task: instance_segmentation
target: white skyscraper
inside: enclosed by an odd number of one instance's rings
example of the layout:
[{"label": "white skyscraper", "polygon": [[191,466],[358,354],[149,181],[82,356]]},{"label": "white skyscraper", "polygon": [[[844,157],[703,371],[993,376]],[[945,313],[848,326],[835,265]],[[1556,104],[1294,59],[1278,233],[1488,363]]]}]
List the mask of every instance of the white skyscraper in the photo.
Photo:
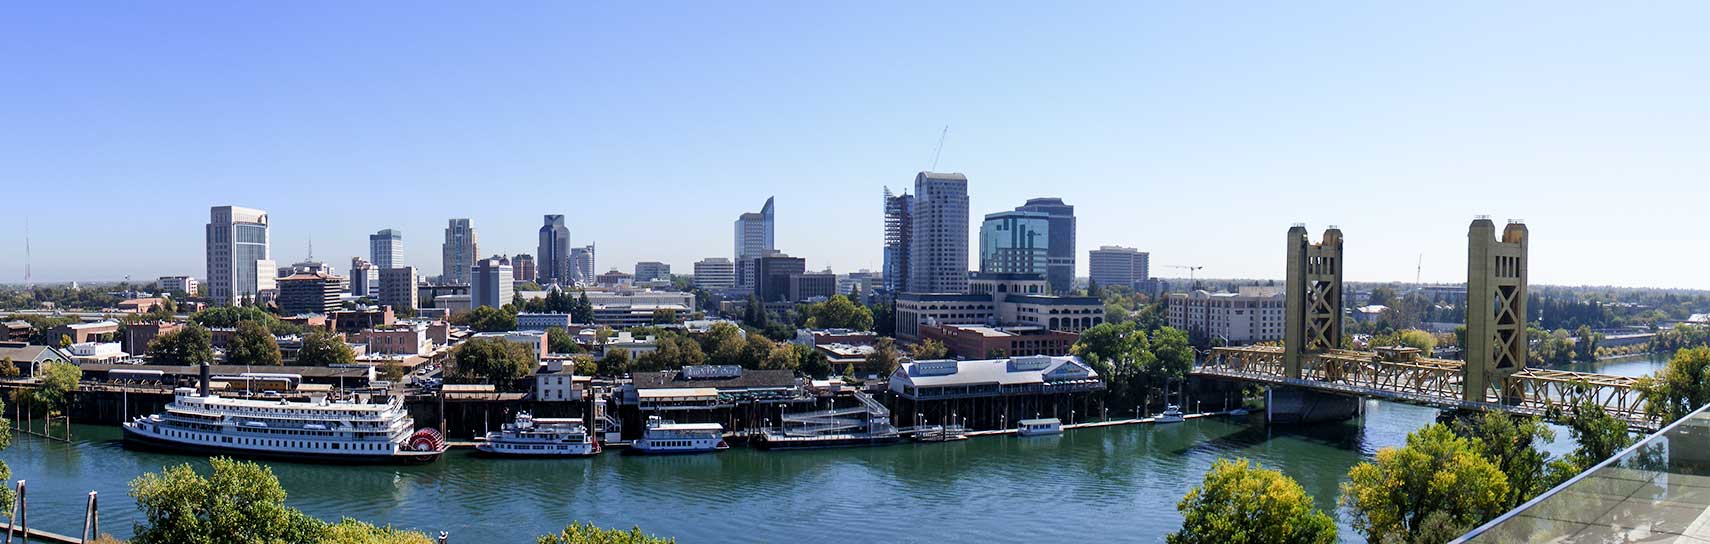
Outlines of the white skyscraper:
[{"label": "white skyscraper", "polygon": [[370,236],[370,252],[369,261],[378,269],[382,270],[404,266],[404,262],[401,232],[393,229],[383,229]]},{"label": "white skyscraper", "polygon": [[969,258],[969,200],[966,177],[959,173],[944,173],[922,172],[917,175],[911,220],[911,226],[909,267],[910,271],[909,291],[919,293],[964,293],[968,290]]},{"label": "white skyscraper", "polygon": [[511,266],[498,257],[477,260],[471,268],[470,308],[489,306],[497,308],[511,302],[513,297],[513,272]]},{"label": "white skyscraper", "polygon": [[734,253],[737,285],[747,288],[752,288],[756,285],[753,276],[753,260],[775,249],[774,228],[774,199],[769,197],[759,212],[749,212],[741,214],[734,224]]},{"label": "white skyscraper", "polygon": [[269,218],[265,211],[234,206],[211,207],[210,220],[206,227],[207,294],[214,303],[232,305],[247,297],[253,299],[276,288],[276,267],[270,256]]}]

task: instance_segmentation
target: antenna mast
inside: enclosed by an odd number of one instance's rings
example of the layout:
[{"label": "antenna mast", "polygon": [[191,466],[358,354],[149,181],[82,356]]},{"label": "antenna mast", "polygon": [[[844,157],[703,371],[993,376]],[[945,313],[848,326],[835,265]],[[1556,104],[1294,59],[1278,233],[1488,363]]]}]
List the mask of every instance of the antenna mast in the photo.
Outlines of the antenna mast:
[{"label": "antenna mast", "polygon": [[1418,259],[1418,263],[1416,266],[1416,279],[1415,284],[1417,285],[1421,284],[1422,268],[1422,253],[1420,253]]},{"label": "antenna mast", "polygon": [[948,129],[948,125],[946,125],[941,132],[941,136],[934,153],[934,158],[931,167],[927,170],[932,171],[936,171],[939,160],[947,134]]}]

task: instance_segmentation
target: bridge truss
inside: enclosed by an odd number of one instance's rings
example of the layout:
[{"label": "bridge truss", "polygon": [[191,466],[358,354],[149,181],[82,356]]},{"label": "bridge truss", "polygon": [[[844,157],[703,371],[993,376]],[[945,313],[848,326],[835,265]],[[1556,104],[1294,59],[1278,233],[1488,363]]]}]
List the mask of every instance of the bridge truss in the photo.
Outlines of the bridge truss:
[{"label": "bridge truss", "polygon": [[1252,346],[1244,347],[1215,348],[1209,356],[1196,363],[1193,375],[1286,386],[1450,409],[1491,410],[1555,418],[1588,399],[1636,430],[1655,431],[1660,423],[1644,414],[1644,403],[1635,385],[1638,378],[1543,369],[1523,369],[1503,378],[1501,390],[1511,398],[1506,403],[1494,392],[1486,393],[1482,402],[1463,399],[1465,362],[1417,357],[1403,358],[1387,357],[1374,352],[1339,350],[1303,355],[1300,378],[1287,377],[1282,347]]}]

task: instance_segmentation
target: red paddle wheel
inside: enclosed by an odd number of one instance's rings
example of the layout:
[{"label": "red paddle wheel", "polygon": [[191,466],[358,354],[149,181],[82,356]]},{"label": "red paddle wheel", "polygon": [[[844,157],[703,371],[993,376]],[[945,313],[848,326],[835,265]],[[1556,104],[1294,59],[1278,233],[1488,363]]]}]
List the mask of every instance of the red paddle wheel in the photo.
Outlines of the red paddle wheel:
[{"label": "red paddle wheel", "polygon": [[406,445],[409,450],[419,452],[443,452],[449,447],[445,437],[435,428],[424,428],[416,431],[407,441]]}]

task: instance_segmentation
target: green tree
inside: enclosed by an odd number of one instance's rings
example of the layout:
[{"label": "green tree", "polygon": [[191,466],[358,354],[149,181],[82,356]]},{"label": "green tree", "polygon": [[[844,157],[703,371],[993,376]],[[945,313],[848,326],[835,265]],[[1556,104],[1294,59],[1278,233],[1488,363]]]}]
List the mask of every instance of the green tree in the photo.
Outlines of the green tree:
[{"label": "green tree", "polygon": [[58,348],[65,349],[69,348],[73,343],[72,338],[68,335],[61,334],[58,344]]},{"label": "green tree", "polygon": [[226,346],[226,358],[228,364],[241,365],[274,366],[282,364],[281,352],[274,335],[259,321],[240,321]]},{"label": "green tree", "polygon": [[798,344],[790,344],[791,348],[795,352],[795,356],[798,361],[800,370],[815,379],[826,379],[834,370],[825,353],[809,346]]},{"label": "green tree", "polygon": [[130,491],[143,515],[143,520],[135,525],[135,544],[190,544],[293,543],[313,541],[324,532],[324,524],[284,505],[285,492],[270,469],[254,463],[236,461],[226,458],[213,458],[211,475],[204,477],[187,464],[169,467],[158,473],[147,473],[130,482]]},{"label": "green tree", "polygon": [[1580,325],[1574,332],[1575,341],[1573,345],[1575,361],[1592,362],[1597,359],[1597,348],[1602,338],[1600,334],[1594,333],[1589,325]]},{"label": "green tree", "polygon": [[1550,455],[1540,449],[1555,439],[1555,433],[1538,418],[1491,411],[1455,420],[1451,427],[1456,434],[1474,440],[1482,457],[1493,462],[1507,478],[1510,487],[1503,508],[1512,509],[1550,488],[1546,470]]},{"label": "green tree", "polygon": [[521,378],[533,373],[537,365],[535,354],[525,345],[500,338],[476,338],[464,342],[453,351],[452,366],[454,373],[460,378],[478,380],[504,387]]},{"label": "green tree", "polygon": [[865,331],[873,328],[874,316],[870,309],[856,304],[843,295],[836,295],[824,302],[810,305],[806,324],[807,328],[842,328]]},{"label": "green tree", "polygon": [[55,361],[50,361],[43,364],[41,368],[42,385],[33,391],[33,401],[35,405],[55,414],[63,412],[68,395],[77,390],[82,374],[81,368],[77,364]]},{"label": "green tree", "polygon": [[654,311],[651,317],[651,323],[656,325],[677,323],[678,319],[676,310],[668,308],[659,308]]},{"label": "green tree", "polygon": [[207,329],[195,323],[191,323],[181,328],[160,335],[150,341],[148,348],[148,357],[158,363],[173,363],[185,365],[193,365],[212,362],[214,357],[211,342],[211,336]]},{"label": "green tree", "polygon": [[581,290],[578,298],[571,310],[572,317],[574,322],[585,324],[593,323],[593,306],[585,290]]},{"label": "green tree", "polygon": [[714,324],[703,338],[703,352],[709,354],[712,364],[739,365],[743,350],[746,345],[742,330],[733,324],[721,322]]},{"label": "green tree", "polygon": [[599,374],[599,367],[597,362],[592,356],[585,353],[579,353],[571,357],[574,365],[574,373],[578,375],[587,376],[591,376]]},{"label": "green tree", "polygon": [[327,526],[318,541],[323,544],[434,544],[434,540],[424,533],[397,529],[390,526],[378,527],[368,523],[348,518],[345,518],[338,523]]},{"label": "green tree", "polygon": [[1710,402],[1710,347],[1703,346],[1678,350],[1662,370],[1649,377],[1641,378],[1636,385],[1646,405],[1646,416],[1659,419],[1665,424],[1679,419],[1697,408]]},{"label": "green tree", "polygon": [[600,375],[617,376],[631,372],[630,359],[628,350],[620,349],[607,349],[597,364]]},{"label": "green tree", "polygon": [[896,348],[893,339],[889,337],[881,337],[875,342],[873,351],[865,357],[865,366],[887,378],[896,371],[900,366],[901,355]]},{"label": "green tree", "polygon": [[0,359],[0,378],[15,378],[21,374],[21,372],[10,355]]},{"label": "green tree", "polygon": [[[1349,480],[1341,485],[1340,503],[1350,509],[1352,526],[1374,542],[1402,541],[1417,544],[1438,544],[1442,535],[1467,530],[1503,512],[1509,492],[1507,477],[1490,461],[1482,457],[1476,440],[1457,436],[1445,425],[1433,424],[1409,434],[1404,447],[1381,449],[1373,461],[1358,464],[1347,473]],[[1427,523],[1427,517],[1433,514],[1444,516]],[[1421,533],[1432,538],[1420,539]]]},{"label": "green tree", "polygon": [[928,360],[943,359],[948,356],[948,349],[941,342],[931,339],[924,339],[910,347],[910,358],[917,360]]},{"label": "green tree", "polygon": [[515,330],[517,325],[515,313],[502,309],[485,306],[480,306],[469,310],[467,317],[469,326],[478,332],[502,332]]},{"label": "green tree", "polygon": [[355,364],[355,352],[342,338],[332,333],[321,330],[314,330],[305,335],[302,340],[302,346],[298,355],[297,364],[307,366],[326,366]]},{"label": "green tree", "polygon": [[1165,537],[1169,544],[1329,544],[1336,542],[1337,528],[1331,516],[1316,508],[1312,499],[1297,482],[1277,471],[1261,468],[1245,459],[1233,460],[1217,460],[1206,474],[1202,483],[1191,489],[1177,505],[1184,518],[1182,529]]},{"label": "green tree", "polygon": [[380,379],[396,383],[404,378],[407,373],[399,361],[394,360],[390,360],[380,366],[377,374]]},{"label": "green tree", "polygon": [[550,353],[567,354],[580,353],[584,351],[574,340],[567,330],[562,327],[555,326],[546,328],[546,332]]},{"label": "green tree", "polygon": [[1549,486],[1560,483],[1615,455],[1635,442],[1626,423],[1610,414],[1594,401],[1588,399],[1571,407],[1557,419],[1568,428],[1570,436],[1576,445],[1575,450],[1569,454],[1551,462],[1548,469]]},{"label": "green tree", "polygon": [[676,540],[644,534],[639,528],[633,528],[629,531],[599,528],[591,524],[572,523],[559,533],[539,536],[536,544],[674,544]]}]

